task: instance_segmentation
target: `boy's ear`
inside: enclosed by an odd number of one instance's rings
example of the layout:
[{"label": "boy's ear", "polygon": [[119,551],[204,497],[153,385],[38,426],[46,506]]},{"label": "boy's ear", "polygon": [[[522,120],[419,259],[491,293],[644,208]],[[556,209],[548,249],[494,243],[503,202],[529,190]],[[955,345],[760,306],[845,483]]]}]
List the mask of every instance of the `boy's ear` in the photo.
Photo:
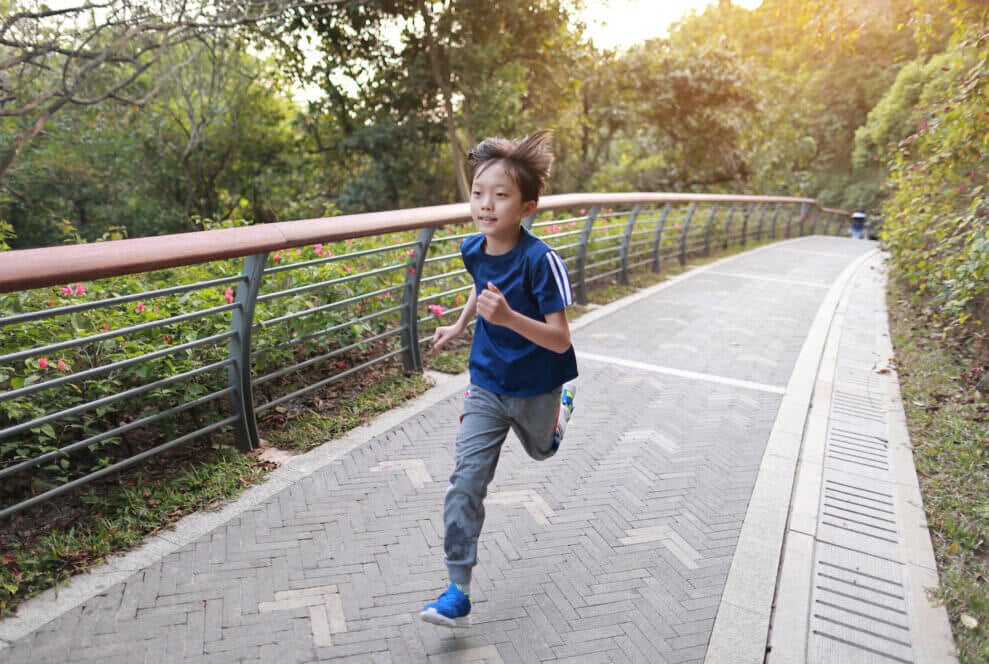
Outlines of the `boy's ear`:
[{"label": "boy's ear", "polygon": [[521,216],[525,217],[529,216],[534,213],[538,206],[538,200],[530,200],[525,202],[524,202],[521,208]]}]

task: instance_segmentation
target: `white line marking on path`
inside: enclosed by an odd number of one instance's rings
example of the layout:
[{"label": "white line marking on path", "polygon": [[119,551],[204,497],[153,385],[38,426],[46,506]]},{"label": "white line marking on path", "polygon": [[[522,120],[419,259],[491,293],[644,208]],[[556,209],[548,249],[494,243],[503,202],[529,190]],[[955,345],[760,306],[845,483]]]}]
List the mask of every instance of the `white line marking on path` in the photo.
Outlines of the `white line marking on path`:
[{"label": "white line marking on path", "polygon": [[717,271],[711,270],[706,273],[709,274],[744,279],[772,282],[793,285],[799,285],[817,288],[828,289],[832,286],[826,283],[781,278],[762,275],[737,272]]},{"label": "white line marking on path", "polygon": [[689,379],[705,381],[720,384],[778,394],[785,394],[785,388],[778,386],[742,380],[667,367],[659,366],[640,362],[602,355],[586,353],[577,353],[577,359],[594,362],[599,362],[652,372],[676,376]]}]

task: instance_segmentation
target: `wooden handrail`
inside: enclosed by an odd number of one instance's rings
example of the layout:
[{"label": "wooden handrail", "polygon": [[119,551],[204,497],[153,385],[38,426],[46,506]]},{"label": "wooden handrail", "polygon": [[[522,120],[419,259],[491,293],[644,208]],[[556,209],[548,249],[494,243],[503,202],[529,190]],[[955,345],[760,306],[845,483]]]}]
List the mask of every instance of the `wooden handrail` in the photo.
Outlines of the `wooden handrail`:
[{"label": "wooden handrail", "polygon": [[[156,270],[286,249],[300,246],[445,225],[470,221],[469,204],[454,204],[262,224],[251,226],[110,241],[0,252],[0,293],[5,293]],[[827,213],[847,215],[844,211],[822,208],[814,199],[790,197],[662,193],[600,193],[544,196],[540,202],[539,211],[598,206],[700,202],[768,202],[805,203]]]}]

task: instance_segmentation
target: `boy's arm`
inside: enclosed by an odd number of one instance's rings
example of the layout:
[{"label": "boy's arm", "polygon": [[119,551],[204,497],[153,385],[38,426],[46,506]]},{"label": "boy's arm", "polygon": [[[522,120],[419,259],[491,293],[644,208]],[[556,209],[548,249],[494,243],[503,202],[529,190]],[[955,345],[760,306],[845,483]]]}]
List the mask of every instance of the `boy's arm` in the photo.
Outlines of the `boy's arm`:
[{"label": "boy's arm", "polygon": [[471,320],[475,317],[477,309],[476,287],[471,286],[467,302],[462,310],[460,315],[455,323],[449,326],[441,326],[436,329],[434,336],[433,343],[427,355],[432,356],[445,345],[450,341],[462,334]]},{"label": "boy's arm", "polygon": [[571,346],[570,328],[564,310],[545,315],[545,322],[531,318],[512,309],[503,295],[490,281],[477,299],[476,307],[478,315],[491,323],[509,328],[521,336],[538,345],[558,353],[565,353]]}]

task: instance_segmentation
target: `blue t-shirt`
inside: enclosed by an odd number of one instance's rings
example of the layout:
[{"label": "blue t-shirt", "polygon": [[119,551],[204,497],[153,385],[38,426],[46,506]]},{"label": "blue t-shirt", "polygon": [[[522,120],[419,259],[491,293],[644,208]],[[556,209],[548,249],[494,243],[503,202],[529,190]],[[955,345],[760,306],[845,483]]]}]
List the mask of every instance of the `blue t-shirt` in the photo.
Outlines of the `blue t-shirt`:
[{"label": "blue t-shirt", "polygon": [[[485,236],[479,233],[464,240],[461,250],[465,267],[475,280],[475,288],[478,296],[490,281],[500,290],[513,310],[536,320],[545,322],[545,315],[563,310],[574,301],[569,278],[564,262],[547,244],[522,227],[518,244],[510,251],[501,255],[487,255],[484,250]],[[491,392],[508,396],[532,396],[548,392],[577,376],[576,358],[572,347],[560,354],[534,343],[506,327],[492,324],[478,316],[471,350],[469,366],[472,383]]]}]

